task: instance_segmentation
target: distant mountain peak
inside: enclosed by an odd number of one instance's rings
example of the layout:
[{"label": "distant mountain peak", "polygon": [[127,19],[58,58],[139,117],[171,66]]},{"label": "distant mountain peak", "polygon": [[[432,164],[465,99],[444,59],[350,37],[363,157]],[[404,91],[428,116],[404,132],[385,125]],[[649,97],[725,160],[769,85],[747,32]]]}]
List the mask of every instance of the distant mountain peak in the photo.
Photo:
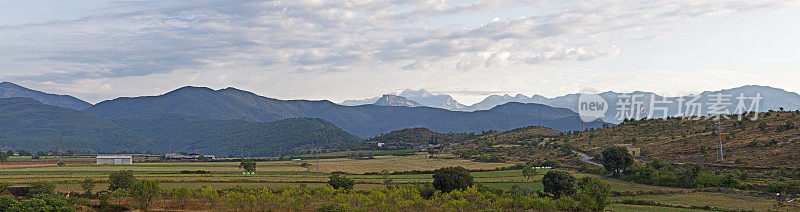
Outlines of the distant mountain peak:
[{"label": "distant mountain peak", "polygon": [[416,107],[423,106],[423,105],[414,101],[412,101],[400,96],[387,94],[388,95],[384,95],[374,103],[373,102],[374,105],[385,106],[397,106]]}]

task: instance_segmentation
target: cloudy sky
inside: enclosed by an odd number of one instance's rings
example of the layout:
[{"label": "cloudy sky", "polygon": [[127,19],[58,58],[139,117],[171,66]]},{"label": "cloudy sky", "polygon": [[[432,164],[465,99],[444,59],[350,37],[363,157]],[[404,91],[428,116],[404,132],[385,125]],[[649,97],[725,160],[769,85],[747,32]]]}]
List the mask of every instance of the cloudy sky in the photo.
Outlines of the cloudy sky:
[{"label": "cloudy sky", "polygon": [[121,96],[157,95],[186,85],[205,86],[216,88],[235,87],[279,99],[327,99],[337,102],[349,99],[360,99],[409,88],[448,93],[463,103],[473,103],[490,94],[538,94],[551,97],[588,89],[621,91],[647,90],[667,94],[721,89],[751,84],[768,85],[800,93],[800,26],[800,2],[775,0],[743,1],[583,1],[558,0],[470,1],[385,0],[381,1],[182,1],[29,0],[0,2],[0,81],[11,81],[33,89],[76,96],[93,103]]}]

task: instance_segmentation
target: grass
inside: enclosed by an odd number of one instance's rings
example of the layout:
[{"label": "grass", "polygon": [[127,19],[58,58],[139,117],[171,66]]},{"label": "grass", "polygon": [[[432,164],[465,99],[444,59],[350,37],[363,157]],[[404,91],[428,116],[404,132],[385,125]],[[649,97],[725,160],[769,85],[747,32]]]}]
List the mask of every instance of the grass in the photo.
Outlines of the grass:
[{"label": "grass", "polygon": [[613,204],[606,206],[605,211],[624,212],[635,212],[646,211],[667,212],[695,212],[704,211],[706,210],[693,209],[675,208],[655,206],[632,205],[618,204]]},{"label": "grass", "polygon": [[[774,209],[773,206],[777,201],[771,198],[747,196],[730,194],[702,192],[693,192],[695,193],[667,195],[651,195],[624,197],[620,197],[616,199],[623,200],[627,199],[652,201],[658,203],[672,205],[677,205],[689,207],[693,206],[700,207],[709,206],[727,210],[741,210],[764,211]],[[800,206],[796,204],[785,207],[785,209],[792,210],[800,210]]]}]

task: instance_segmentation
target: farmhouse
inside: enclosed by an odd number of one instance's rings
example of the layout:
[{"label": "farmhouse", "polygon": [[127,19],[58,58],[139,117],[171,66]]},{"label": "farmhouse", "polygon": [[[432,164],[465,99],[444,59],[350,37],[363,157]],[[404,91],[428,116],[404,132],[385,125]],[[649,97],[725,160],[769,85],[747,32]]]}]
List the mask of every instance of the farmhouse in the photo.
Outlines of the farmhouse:
[{"label": "farmhouse", "polygon": [[641,149],[639,148],[633,147],[632,144],[614,144],[614,146],[617,146],[626,148],[629,153],[633,156],[636,157],[640,156],[641,152]]},{"label": "farmhouse", "polygon": [[130,155],[100,155],[96,157],[97,164],[132,164],[132,156]]}]

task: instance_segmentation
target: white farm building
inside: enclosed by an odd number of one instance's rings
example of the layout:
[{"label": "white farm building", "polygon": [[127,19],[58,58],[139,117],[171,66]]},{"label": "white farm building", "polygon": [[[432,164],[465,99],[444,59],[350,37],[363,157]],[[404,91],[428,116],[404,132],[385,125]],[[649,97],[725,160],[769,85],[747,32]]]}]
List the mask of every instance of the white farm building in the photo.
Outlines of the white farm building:
[{"label": "white farm building", "polygon": [[101,155],[96,157],[97,164],[132,164],[132,156],[130,155]]}]

